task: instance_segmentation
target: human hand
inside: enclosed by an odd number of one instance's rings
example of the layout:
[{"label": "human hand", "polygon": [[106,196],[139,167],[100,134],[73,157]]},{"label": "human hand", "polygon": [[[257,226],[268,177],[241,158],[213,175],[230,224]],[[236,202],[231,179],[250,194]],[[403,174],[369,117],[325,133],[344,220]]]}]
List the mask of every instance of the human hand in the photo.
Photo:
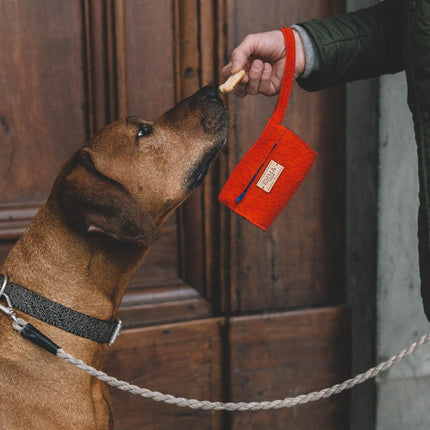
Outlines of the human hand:
[{"label": "human hand", "polygon": [[[271,96],[278,94],[281,86],[285,65],[285,59],[286,53],[284,35],[280,30],[248,35],[232,52],[232,57],[231,62],[224,67],[222,71],[222,75],[225,81],[231,75],[244,69],[246,74],[234,89],[234,93],[240,97],[244,97],[249,94],[255,95],[260,94]],[[296,60],[294,78],[296,78],[302,74],[305,68],[305,57],[302,43],[299,34],[293,29],[295,39],[296,53]]]}]

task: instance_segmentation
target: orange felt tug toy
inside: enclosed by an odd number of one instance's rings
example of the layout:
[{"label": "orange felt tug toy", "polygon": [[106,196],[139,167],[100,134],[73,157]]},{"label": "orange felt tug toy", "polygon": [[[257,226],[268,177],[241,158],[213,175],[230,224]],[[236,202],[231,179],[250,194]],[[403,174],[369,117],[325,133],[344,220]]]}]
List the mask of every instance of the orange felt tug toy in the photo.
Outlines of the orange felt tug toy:
[{"label": "orange felt tug toy", "polygon": [[277,103],[273,113],[261,135],[241,160],[232,173],[219,195],[219,200],[235,212],[262,229],[267,230],[294,194],[306,176],[318,154],[314,151],[299,137],[281,124],[284,117],[293,84],[295,61],[295,43],[293,31],[288,28],[282,28],[286,45],[286,64],[280,92]]}]

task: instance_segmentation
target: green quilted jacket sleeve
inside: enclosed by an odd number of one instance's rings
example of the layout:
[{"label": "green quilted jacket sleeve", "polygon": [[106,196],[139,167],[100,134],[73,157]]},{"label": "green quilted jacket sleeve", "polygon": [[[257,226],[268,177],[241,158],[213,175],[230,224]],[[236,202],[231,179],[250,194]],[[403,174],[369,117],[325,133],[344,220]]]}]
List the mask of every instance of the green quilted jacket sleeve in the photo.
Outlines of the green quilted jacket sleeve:
[{"label": "green quilted jacket sleeve", "polygon": [[321,19],[312,20],[300,23],[311,35],[316,45],[320,58],[320,70],[313,73],[306,79],[298,79],[298,83],[305,89],[309,91],[320,90],[338,84],[381,75],[387,73],[396,73],[404,68],[403,55],[402,15],[403,11],[403,0],[385,0],[375,6],[355,12],[343,14]]}]

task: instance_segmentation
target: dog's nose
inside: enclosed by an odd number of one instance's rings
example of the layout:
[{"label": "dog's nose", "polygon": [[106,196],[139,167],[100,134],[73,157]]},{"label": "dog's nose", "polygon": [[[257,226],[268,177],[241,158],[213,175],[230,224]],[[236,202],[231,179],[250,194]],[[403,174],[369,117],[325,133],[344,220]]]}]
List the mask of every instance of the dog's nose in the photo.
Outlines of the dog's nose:
[{"label": "dog's nose", "polygon": [[210,100],[216,101],[220,101],[217,90],[212,86],[209,85],[204,87],[197,92],[197,94],[201,100],[205,100],[212,101]]}]

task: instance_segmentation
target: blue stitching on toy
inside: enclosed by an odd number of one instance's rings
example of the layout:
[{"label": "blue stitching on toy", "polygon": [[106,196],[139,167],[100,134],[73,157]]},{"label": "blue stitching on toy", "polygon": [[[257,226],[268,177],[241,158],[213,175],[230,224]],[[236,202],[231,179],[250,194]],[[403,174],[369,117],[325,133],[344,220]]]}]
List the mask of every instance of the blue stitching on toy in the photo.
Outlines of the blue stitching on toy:
[{"label": "blue stitching on toy", "polygon": [[270,152],[264,161],[260,166],[255,174],[243,192],[239,195],[235,201],[236,204],[240,203],[243,199],[248,191],[251,185],[255,179],[258,175],[261,169],[265,163],[266,163],[267,159],[273,151],[279,142],[279,139],[274,145],[271,150]]}]

